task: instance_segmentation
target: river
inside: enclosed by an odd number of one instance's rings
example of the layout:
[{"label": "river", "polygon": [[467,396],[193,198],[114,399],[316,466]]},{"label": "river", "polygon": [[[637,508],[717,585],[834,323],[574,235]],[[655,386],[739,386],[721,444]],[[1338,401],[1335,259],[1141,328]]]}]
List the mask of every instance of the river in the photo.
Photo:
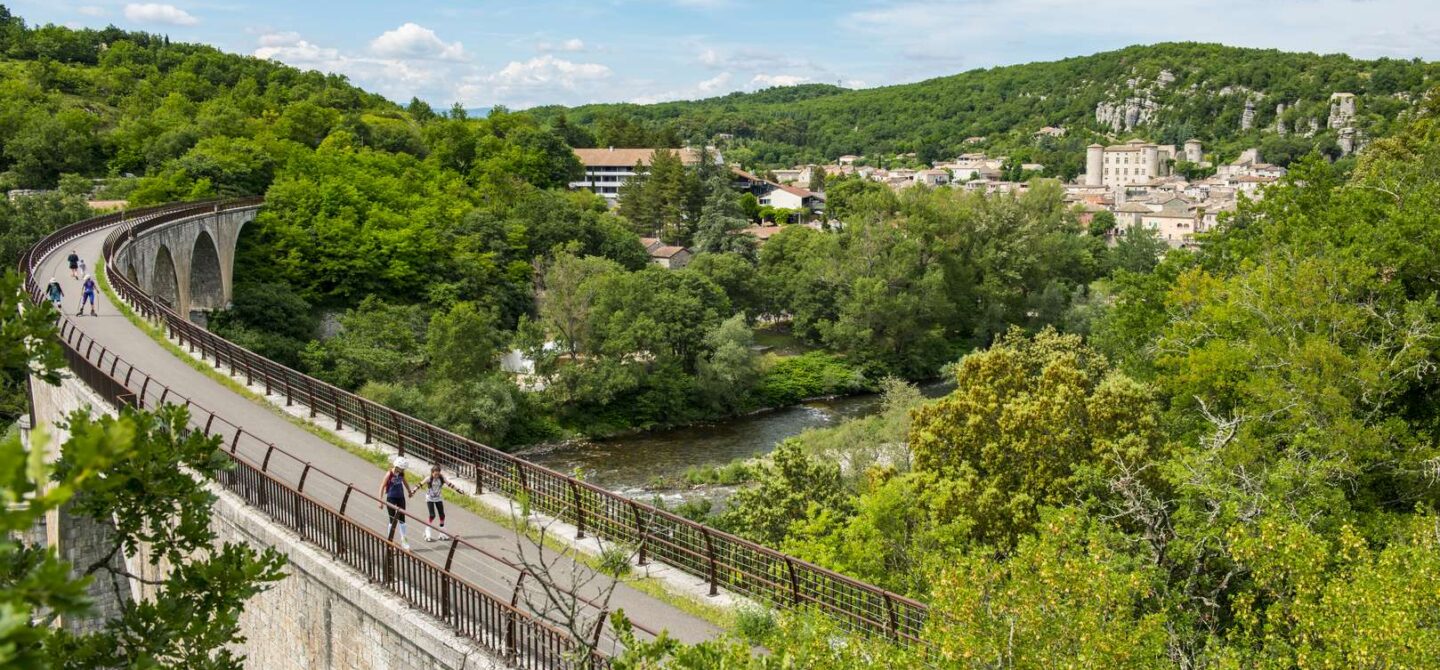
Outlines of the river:
[{"label": "river", "polygon": [[[690,468],[723,465],[734,460],[767,454],[781,441],[808,428],[832,426],[848,419],[872,415],[881,410],[881,395],[866,394],[812,402],[741,417],[722,422],[640,433],[611,439],[538,446],[519,453],[523,458],[563,473],[582,472],[585,479],[599,486],[627,495],[637,495],[660,492],[651,484],[659,480],[674,480]],[[922,384],[922,392],[932,398],[949,391],[947,383]]]}]

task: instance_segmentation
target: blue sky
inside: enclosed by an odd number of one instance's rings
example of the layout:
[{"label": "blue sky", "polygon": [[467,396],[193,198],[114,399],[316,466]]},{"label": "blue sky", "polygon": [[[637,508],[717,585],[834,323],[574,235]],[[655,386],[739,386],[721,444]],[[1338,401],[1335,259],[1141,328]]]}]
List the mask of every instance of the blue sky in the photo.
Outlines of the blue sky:
[{"label": "blue sky", "polygon": [[456,100],[471,108],[502,104],[518,109],[540,104],[688,99],[800,82],[820,82],[863,87],[909,82],[975,68],[1083,55],[1133,44],[1186,40],[1376,57],[1440,59],[1440,3],[1435,0],[946,0],[834,0],[827,2],[728,0],[541,0],[530,2],[318,2],[310,0],[177,0],[171,3],[97,0],[1,0],[29,22],[99,27],[112,23],[123,28],[166,33],[173,39],[208,43],[228,51],[275,59],[300,67],[344,74],[357,84],[402,102],[415,95],[444,107]]}]

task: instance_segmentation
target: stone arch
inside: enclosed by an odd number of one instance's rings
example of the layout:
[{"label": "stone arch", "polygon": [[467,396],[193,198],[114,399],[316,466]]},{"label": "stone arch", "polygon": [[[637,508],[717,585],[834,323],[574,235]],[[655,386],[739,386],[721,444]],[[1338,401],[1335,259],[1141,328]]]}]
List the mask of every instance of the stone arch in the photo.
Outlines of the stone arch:
[{"label": "stone arch", "polygon": [[170,249],[162,244],[158,248],[152,270],[152,284],[150,292],[152,296],[169,307],[177,308],[180,298],[178,273]]},{"label": "stone arch", "polygon": [[190,262],[189,283],[189,295],[192,309],[215,309],[224,307],[225,299],[224,280],[216,242],[208,231],[201,230],[195,239]]},{"label": "stone arch", "polygon": [[128,258],[132,254],[126,254],[127,258],[126,265],[124,272],[126,278],[130,280],[131,283],[138,285],[138,278],[139,274],[132,258]]}]

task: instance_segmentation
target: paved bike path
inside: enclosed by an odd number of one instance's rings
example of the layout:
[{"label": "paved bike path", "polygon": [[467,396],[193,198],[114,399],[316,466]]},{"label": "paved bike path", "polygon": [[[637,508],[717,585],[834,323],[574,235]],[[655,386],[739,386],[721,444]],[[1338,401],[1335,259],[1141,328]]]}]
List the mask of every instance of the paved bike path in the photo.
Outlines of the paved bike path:
[{"label": "paved bike path", "polygon": [[[85,260],[92,273],[100,262],[102,242],[111,229],[107,228],[78,239],[39,261],[36,278],[42,285],[55,277],[65,291],[64,308],[81,331],[115,354],[179,394],[262,439],[304,459],[364,493],[374,495],[385,472],[379,467],[310,433],[275,412],[239,394],[179,359],[126,319],[102,291],[97,297],[98,316],[73,316],[80,301],[82,279],[72,279],[64,260],[73,248]],[[609,609],[623,609],[636,624],[656,631],[665,630],[682,641],[695,642],[715,637],[724,632],[711,623],[622,583],[615,589]],[[497,556],[512,557],[518,549],[514,531],[454,505],[447,505],[447,530]],[[515,570],[504,566],[471,558],[456,562],[454,572],[503,600],[508,599],[515,582]],[[422,538],[422,527],[412,522],[409,535],[413,552],[443,565],[449,543],[426,543]],[[377,507],[358,516],[382,535],[386,529],[385,516]],[[423,514],[423,497],[417,494],[411,501],[411,514]],[[581,591],[591,597],[600,585],[594,581]],[[410,481],[421,475],[412,468]]]}]

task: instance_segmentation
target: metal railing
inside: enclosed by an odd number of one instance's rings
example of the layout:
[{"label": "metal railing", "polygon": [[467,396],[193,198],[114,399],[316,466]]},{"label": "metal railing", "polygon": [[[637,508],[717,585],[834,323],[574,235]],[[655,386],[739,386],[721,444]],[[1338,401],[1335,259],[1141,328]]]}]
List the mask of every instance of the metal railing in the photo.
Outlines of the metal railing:
[{"label": "metal railing", "polygon": [[[393,538],[394,526],[388,523],[387,504],[358,490],[294,455],[259,438],[168,388],[81,332],[71,320],[62,318],[59,331],[63,354],[72,373],[101,397],[116,406],[154,407],[165,404],[182,404],[191,409],[193,427],[207,436],[220,436],[233,467],[221,472],[217,482],[272,518],[417,608],[451,625],[455,631],[502,655],[509,662],[523,668],[609,668],[609,660],[597,649],[606,612],[600,611],[588,647],[536,614],[521,609],[523,591],[538,578],[525,567],[458,538],[450,539],[443,565],[399,548]],[[57,231],[27,250],[18,264],[31,300],[38,304],[44,296],[33,271],[37,262],[73,240],[117,223],[162,220],[215,210],[216,202],[162,206],[90,219]],[[509,594],[508,601],[477,584],[475,578],[457,574],[462,568],[501,585]],[[578,594],[572,594],[582,606],[599,607]],[[654,636],[652,629],[635,623],[636,630]],[[387,536],[374,532],[374,527],[387,527]],[[420,518],[400,512],[418,525]]]},{"label": "metal railing", "polygon": [[[524,495],[533,509],[574,524],[582,537],[587,533],[635,547],[641,564],[654,559],[706,580],[712,595],[723,588],[775,606],[811,606],[852,628],[905,641],[918,641],[928,612],[925,604],[880,588],[543,467],[414,418],[294,370],[238,346],[198,326],[149,295],[121,273],[111,271],[107,276],[118,294],[146,318],[163,325],[172,339],[250,385],[263,385],[266,394],[283,394],[287,406],[297,404],[308,409],[310,418],[332,420],[337,431],[347,428],[363,434],[366,444],[377,441],[446,468],[474,484],[477,491],[494,490],[512,498]],[[221,209],[255,206],[259,199],[200,204],[198,211],[171,210],[140,218],[112,233],[105,241],[104,254],[108,268],[126,243],[153,228]],[[116,222],[99,225],[81,223],[90,231]]]},{"label": "metal railing", "polygon": [[[266,442],[172,390],[100,345],[67,319],[61,321],[61,341],[69,368],[103,399],[117,406],[156,407],[167,404],[187,406],[195,431],[218,438],[233,467],[220,471],[217,482],[253,507],[365,576],[367,580],[403,598],[408,604],[450,625],[455,631],[503,655],[508,661],[524,668],[609,668],[606,656],[577,642],[574,637],[522,608],[522,591],[533,576],[527,569],[459,538],[451,538],[442,564],[398,547],[386,504],[275,445]],[[477,584],[474,574],[508,586],[508,600]],[[404,513],[411,522],[422,525],[420,518]],[[597,625],[591,645],[598,643],[600,630]],[[456,574],[468,567],[471,577]],[[388,528],[383,536],[372,528]]]}]

